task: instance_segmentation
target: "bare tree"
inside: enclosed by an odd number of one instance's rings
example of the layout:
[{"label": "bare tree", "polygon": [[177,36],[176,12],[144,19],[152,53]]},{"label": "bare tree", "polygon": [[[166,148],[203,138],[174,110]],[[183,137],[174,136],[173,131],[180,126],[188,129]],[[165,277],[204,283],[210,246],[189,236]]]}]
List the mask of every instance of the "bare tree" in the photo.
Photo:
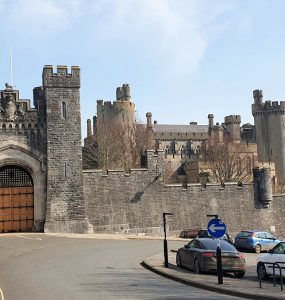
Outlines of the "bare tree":
[{"label": "bare tree", "polygon": [[86,142],[83,148],[83,168],[102,168],[104,171],[112,168],[124,168],[127,172],[130,168],[141,167],[141,156],[145,150],[150,148],[149,147],[153,144],[149,130],[142,124],[136,124],[135,126],[131,127],[127,125],[119,123],[110,123],[106,124],[98,124],[97,131],[93,137]]},{"label": "bare tree", "polygon": [[133,130],[132,135],[129,136],[129,140],[131,147],[130,146],[131,163],[132,167],[141,167],[141,157],[145,151],[146,150],[154,149],[154,140],[152,134],[152,133],[144,124],[140,123],[136,123],[136,125]]},{"label": "bare tree", "polygon": [[227,142],[222,144],[218,144],[206,147],[202,147],[199,162],[199,171],[203,174],[209,173],[208,177],[209,181],[214,182],[218,182],[222,184],[225,182],[247,182],[252,181],[253,155],[249,150],[246,144],[242,143],[238,144]]}]

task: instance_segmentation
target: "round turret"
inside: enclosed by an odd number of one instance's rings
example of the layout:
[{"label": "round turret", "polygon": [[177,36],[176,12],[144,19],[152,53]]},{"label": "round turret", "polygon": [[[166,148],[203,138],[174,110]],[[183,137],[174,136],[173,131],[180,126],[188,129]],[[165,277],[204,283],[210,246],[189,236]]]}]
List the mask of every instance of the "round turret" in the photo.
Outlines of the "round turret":
[{"label": "round turret", "polygon": [[262,104],[263,96],[263,91],[261,90],[257,90],[259,89],[253,91],[253,93],[254,103],[257,104]]}]

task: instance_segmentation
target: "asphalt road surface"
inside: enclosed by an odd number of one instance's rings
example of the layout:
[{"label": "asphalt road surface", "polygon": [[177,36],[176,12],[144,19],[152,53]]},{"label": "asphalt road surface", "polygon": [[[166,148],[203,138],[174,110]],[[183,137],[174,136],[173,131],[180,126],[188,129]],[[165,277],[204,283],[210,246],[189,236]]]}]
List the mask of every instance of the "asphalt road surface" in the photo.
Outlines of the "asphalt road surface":
[{"label": "asphalt road surface", "polygon": [[[39,300],[106,299],[212,299],[241,299],[238,298],[202,290],[167,279],[145,269],[139,264],[144,258],[159,253],[163,251],[163,240],[108,240],[58,237],[41,234],[18,234],[8,235],[2,234],[0,238],[0,300]],[[169,241],[169,249],[176,249],[185,243],[182,242]]]}]

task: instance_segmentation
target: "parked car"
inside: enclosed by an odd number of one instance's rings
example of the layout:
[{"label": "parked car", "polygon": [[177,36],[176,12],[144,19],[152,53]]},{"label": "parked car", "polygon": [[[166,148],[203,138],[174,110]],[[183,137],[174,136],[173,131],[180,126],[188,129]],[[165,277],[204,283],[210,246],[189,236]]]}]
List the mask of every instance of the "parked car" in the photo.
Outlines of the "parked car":
[{"label": "parked car", "polygon": [[[212,238],[211,234],[210,236],[207,230],[206,229],[202,229],[200,230],[199,231],[196,237],[199,238]],[[227,233],[225,233],[221,239],[227,240],[229,242],[233,244],[233,240],[229,234]]]},{"label": "parked car", "polygon": [[194,227],[193,229],[189,229],[183,230],[181,231],[179,236],[182,238],[195,238],[197,235],[199,231],[200,230],[196,228],[196,230]]},{"label": "parked car", "polygon": [[271,233],[263,231],[245,230],[239,233],[235,238],[234,244],[235,246],[238,250],[242,249],[253,250],[257,253],[259,253],[264,250],[268,250],[272,248],[278,243],[280,242],[277,238],[272,235]]},{"label": "parked car", "polygon": [[[217,240],[208,238],[195,238],[183,247],[178,249],[176,257],[176,262],[177,266],[184,267],[194,270],[198,274],[202,272],[216,272],[217,270],[216,250],[217,246]],[[235,277],[240,278],[244,277],[245,271],[245,259],[243,254],[238,252],[235,247],[231,244],[224,240],[220,240],[220,244],[222,255],[222,267],[224,273],[233,273]]]},{"label": "parked car", "polygon": [[[281,241],[283,242],[278,243],[275,247],[269,250],[268,253],[261,255],[257,257],[257,274],[260,274],[260,278],[262,279],[266,279],[271,275],[273,275],[273,263],[277,263],[277,261],[279,265],[282,269],[282,274],[281,272],[282,277],[285,277],[285,241]],[[280,277],[280,271],[278,267],[276,265],[275,270],[275,274]]]}]

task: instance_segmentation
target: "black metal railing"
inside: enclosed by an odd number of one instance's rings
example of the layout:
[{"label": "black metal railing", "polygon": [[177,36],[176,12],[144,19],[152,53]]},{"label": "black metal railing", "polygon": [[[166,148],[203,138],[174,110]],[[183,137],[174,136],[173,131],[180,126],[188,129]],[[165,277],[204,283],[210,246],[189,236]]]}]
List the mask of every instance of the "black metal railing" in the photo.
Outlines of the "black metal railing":
[{"label": "black metal railing", "polygon": [[[281,291],[283,291],[283,283],[282,270],[285,270],[285,267],[281,267],[280,264],[283,265],[281,264],[285,265],[285,263],[283,262],[276,262],[272,263],[266,262],[262,262],[263,265],[269,265],[270,268],[273,268],[273,283],[275,288],[276,286],[276,277],[279,275],[276,275],[275,269],[277,268],[279,269],[279,273],[280,283]],[[259,287],[262,288],[262,286],[261,281],[262,281],[260,272],[260,268],[258,268],[258,275],[259,283]]]}]

